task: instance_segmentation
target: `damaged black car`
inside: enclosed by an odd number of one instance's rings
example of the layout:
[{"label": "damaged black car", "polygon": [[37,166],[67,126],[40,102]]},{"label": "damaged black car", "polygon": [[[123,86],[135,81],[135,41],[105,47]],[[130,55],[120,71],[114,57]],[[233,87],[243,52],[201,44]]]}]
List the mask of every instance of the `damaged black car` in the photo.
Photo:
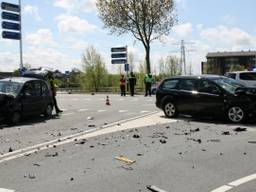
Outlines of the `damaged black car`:
[{"label": "damaged black car", "polygon": [[44,80],[40,80],[35,78],[30,78],[17,77],[13,78],[9,78],[0,80],[0,120],[6,122],[10,124],[15,124],[19,123],[22,117],[28,116],[39,115],[43,114],[48,117],[52,115],[53,105],[52,93],[51,92],[48,85]]},{"label": "damaged black car", "polygon": [[202,116],[223,117],[233,123],[239,123],[244,122],[249,119],[255,117],[256,111],[256,89],[243,86],[236,81],[232,79],[221,76],[213,75],[203,75],[201,76],[183,76],[166,79],[159,85],[156,95],[156,106],[164,111],[165,115],[168,117],[174,117],[180,114]]}]

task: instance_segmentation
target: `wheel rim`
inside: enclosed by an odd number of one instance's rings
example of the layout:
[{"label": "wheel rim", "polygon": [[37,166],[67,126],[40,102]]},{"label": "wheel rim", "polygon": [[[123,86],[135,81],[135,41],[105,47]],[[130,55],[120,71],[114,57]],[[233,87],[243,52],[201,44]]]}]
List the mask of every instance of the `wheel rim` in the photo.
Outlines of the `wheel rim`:
[{"label": "wheel rim", "polygon": [[175,107],[172,103],[168,103],[167,105],[166,103],[165,110],[166,114],[171,117],[172,116],[174,115],[176,111]]},{"label": "wheel rim", "polygon": [[19,123],[20,119],[20,113],[19,112],[15,112],[12,117],[12,123],[16,124]]},{"label": "wheel rim", "polygon": [[52,115],[52,110],[53,110],[51,105],[48,105],[46,111],[46,112],[48,116]]},{"label": "wheel rim", "polygon": [[241,121],[243,119],[244,115],[244,114],[243,110],[239,107],[234,107],[230,108],[230,109],[228,113],[229,118],[232,122],[236,122],[236,123]]}]

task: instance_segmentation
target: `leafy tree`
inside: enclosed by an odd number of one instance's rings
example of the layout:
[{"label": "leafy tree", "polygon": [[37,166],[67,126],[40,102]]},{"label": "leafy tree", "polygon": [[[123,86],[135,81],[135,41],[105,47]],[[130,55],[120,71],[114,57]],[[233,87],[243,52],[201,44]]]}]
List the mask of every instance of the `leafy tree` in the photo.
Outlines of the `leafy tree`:
[{"label": "leafy tree", "polygon": [[119,35],[131,32],[134,37],[138,40],[141,41],[145,49],[146,55],[146,69],[149,74],[151,72],[150,65],[150,45],[152,41],[159,38],[164,35],[168,35],[173,25],[176,21],[176,16],[174,13],[174,0],[97,0],[97,5],[99,12],[99,16],[103,22],[105,26],[105,28],[109,28],[111,33],[113,34],[115,33]]},{"label": "leafy tree", "polygon": [[180,68],[179,59],[176,57],[171,56],[167,56],[165,60],[162,57],[159,61],[159,78],[161,79],[172,76],[180,75]]},{"label": "leafy tree", "polygon": [[87,48],[86,52],[83,56],[82,60],[83,64],[84,75],[81,82],[83,88],[85,88],[95,92],[99,91],[100,87],[103,87],[104,85],[105,77],[107,73],[107,71],[105,67],[105,64],[101,56],[96,50],[94,47],[90,47],[88,48]]}]

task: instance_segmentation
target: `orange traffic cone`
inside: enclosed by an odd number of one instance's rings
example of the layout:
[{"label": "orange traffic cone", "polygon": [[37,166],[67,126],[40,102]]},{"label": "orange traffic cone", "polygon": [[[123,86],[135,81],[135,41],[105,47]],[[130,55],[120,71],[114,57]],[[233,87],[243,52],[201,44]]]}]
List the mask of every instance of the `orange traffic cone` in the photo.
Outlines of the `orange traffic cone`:
[{"label": "orange traffic cone", "polygon": [[110,103],[109,96],[107,96],[106,99],[106,105],[109,105],[107,106],[112,105]]}]

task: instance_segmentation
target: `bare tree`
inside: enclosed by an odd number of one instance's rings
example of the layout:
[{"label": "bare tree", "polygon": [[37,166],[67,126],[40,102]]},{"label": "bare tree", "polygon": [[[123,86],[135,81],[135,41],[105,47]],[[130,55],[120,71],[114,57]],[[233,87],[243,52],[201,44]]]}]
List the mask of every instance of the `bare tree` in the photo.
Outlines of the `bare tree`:
[{"label": "bare tree", "polygon": [[105,28],[109,28],[111,33],[115,33],[119,35],[124,34],[130,32],[138,40],[142,42],[145,49],[146,55],[145,59],[146,61],[146,69],[149,74],[151,72],[150,63],[150,45],[152,41],[159,38],[164,35],[168,35],[172,27],[176,21],[176,16],[174,13],[174,0],[97,0],[97,5],[99,12],[99,16],[103,22],[105,26]]}]

